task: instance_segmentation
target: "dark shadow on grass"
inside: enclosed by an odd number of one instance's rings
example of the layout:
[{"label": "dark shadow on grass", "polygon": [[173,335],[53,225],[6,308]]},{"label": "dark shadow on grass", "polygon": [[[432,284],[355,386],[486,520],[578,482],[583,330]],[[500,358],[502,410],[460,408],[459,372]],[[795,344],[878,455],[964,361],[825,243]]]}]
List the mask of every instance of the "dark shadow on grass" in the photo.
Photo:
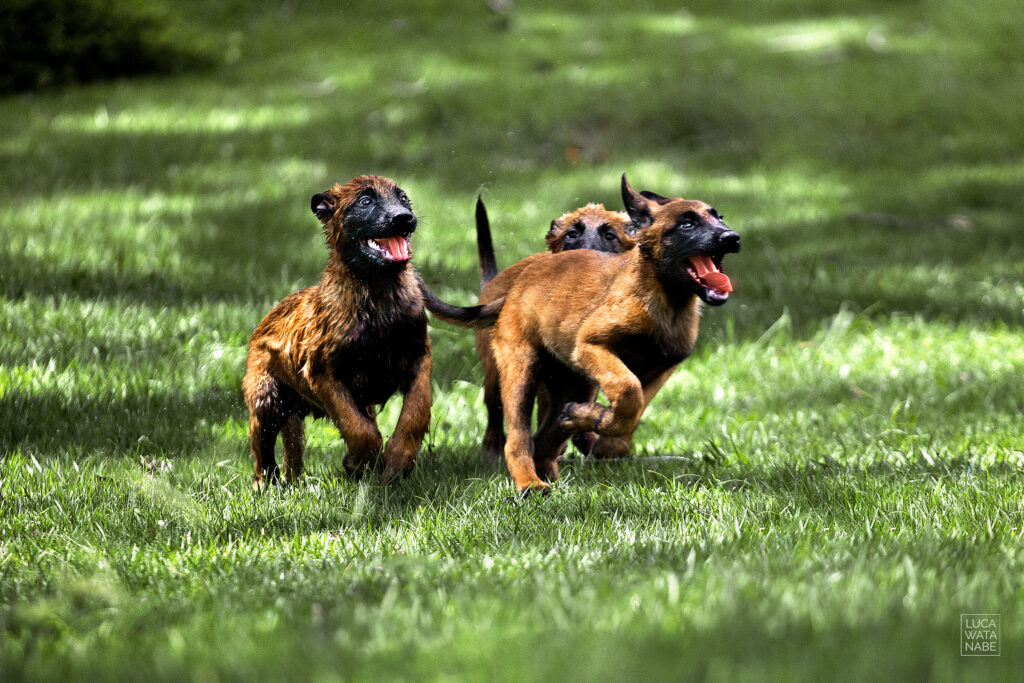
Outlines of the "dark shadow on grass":
[{"label": "dark shadow on grass", "polygon": [[[143,270],[133,262],[135,255],[124,253],[125,247],[116,243],[111,244],[109,260],[103,266],[75,263],[73,251],[60,261],[7,251],[0,247],[0,291],[9,298],[15,299],[24,296],[112,299],[150,305],[173,305],[220,301],[237,303],[282,298],[290,293],[281,282],[284,277],[299,279],[311,285],[316,283],[326,257],[319,226],[310,213],[308,221],[301,221],[307,212],[275,201],[249,201],[244,212],[233,206],[195,210],[189,217],[193,230],[183,230],[177,239],[183,264],[162,270]],[[172,227],[180,219],[172,214],[160,218]]]},{"label": "dark shadow on grass", "polygon": [[68,396],[56,392],[34,393],[8,390],[0,399],[0,453],[17,448],[29,453],[45,455],[56,454],[88,455],[93,454],[122,457],[138,454],[158,454],[168,457],[189,457],[214,438],[202,432],[201,424],[222,424],[229,418],[239,416],[244,410],[240,392],[211,387],[191,395],[153,390],[145,394],[129,392],[126,396],[104,396],[75,392]]}]

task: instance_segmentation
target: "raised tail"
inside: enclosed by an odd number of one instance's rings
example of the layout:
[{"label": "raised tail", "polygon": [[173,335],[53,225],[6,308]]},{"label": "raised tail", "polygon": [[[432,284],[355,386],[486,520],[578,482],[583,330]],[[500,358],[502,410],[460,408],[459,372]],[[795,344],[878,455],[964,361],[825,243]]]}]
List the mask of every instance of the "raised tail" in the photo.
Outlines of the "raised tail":
[{"label": "raised tail", "polygon": [[475,215],[478,250],[481,278],[481,289],[496,276],[498,272],[487,212],[481,196],[478,196]]},{"label": "raised tail", "polygon": [[443,321],[457,326],[471,328],[484,328],[493,325],[497,318],[505,301],[504,297],[485,305],[479,305],[464,307],[452,305],[441,300],[430,290],[422,279],[418,277],[418,284],[424,300],[424,306],[437,318]]}]

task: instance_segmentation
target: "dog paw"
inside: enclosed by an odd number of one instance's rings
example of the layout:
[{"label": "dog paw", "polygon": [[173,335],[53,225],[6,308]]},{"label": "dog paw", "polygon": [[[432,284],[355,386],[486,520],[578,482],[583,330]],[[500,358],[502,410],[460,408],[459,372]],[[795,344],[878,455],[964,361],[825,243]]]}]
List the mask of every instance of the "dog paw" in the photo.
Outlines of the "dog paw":
[{"label": "dog paw", "polygon": [[587,404],[573,403],[568,403],[564,405],[557,418],[557,426],[561,429],[567,431],[571,431],[578,426],[579,413],[582,406]]},{"label": "dog paw", "polygon": [[629,458],[630,446],[629,442],[623,439],[612,437],[601,437],[597,439],[592,450],[592,454],[596,459]]},{"label": "dog paw", "polygon": [[535,460],[535,468],[539,477],[543,480],[549,482],[556,481],[559,477],[559,467],[556,459]]},{"label": "dog paw", "polygon": [[582,455],[586,456],[591,454],[598,439],[598,436],[592,432],[585,432],[576,434],[572,438],[572,442],[575,447]]},{"label": "dog paw", "polygon": [[385,456],[385,465],[380,475],[381,482],[386,484],[397,479],[407,478],[413,470],[415,465],[414,460],[410,459],[406,460],[400,460],[396,462],[389,462]]},{"label": "dog paw", "polygon": [[361,479],[366,469],[366,462],[351,455],[347,455],[343,461],[343,466],[348,474],[358,481]]},{"label": "dog paw", "polygon": [[562,431],[570,434],[588,431],[596,431],[600,422],[609,411],[607,407],[597,403],[566,403],[557,419],[557,425]]},{"label": "dog paw", "polygon": [[253,481],[253,491],[257,493],[272,489],[281,489],[285,483],[282,479],[280,471],[276,464],[263,472],[256,475]]},{"label": "dog paw", "polygon": [[545,495],[550,495],[551,489],[550,485],[538,479],[538,480],[516,485],[517,494],[521,498],[527,498],[535,494]]},{"label": "dog paw", "polygon": [[505,439],[502,437],[494,437],[493,435],[485,433],[481,448],[483,457],[487,462],[497,462],[504,459],[504,445]]}]

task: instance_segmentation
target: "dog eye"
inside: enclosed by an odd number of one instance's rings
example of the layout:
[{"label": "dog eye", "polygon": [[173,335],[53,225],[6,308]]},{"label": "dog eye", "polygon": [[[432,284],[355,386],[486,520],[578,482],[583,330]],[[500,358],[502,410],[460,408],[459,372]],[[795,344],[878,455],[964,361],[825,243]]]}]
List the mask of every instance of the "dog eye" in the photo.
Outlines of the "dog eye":
[{"label": "dog eye", "polygon": [[361,206],[370,206],[373,202],[372,198],[366,195],[365,195],[359,200],[358,204]]},{"label": "dog eye", "polygon": [[399,201],[404,204],[409,204],[410,201],[408,195],[403,191],[402,190],[399,194]]},{"label": "dog eye", "polygon": [[614,232],[608,231],[604,233],[604,238],[609,241],[614,241],[617,237]]},{"label": "dog eye", "polygon": [[687,212],[679,218],[675,226],[685,229],[691,229],[697,226],[699,222],[698,217],[692,212]]}]

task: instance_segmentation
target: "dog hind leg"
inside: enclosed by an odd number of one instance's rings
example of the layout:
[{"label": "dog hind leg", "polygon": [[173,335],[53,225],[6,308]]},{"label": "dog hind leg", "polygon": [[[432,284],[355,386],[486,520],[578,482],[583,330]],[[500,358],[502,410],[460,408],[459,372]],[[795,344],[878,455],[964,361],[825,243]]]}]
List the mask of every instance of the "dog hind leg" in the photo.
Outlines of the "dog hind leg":
[{"label": "dog hind leg", "polygon": [[281,430],[284,454],[283,463],[284,479],[290,484],[296,481],[303,471],[304,441],[304,424],[303,417],[297,413],[289,415],[284,421]]},{"label": "dog hind leg", "polygon": [[484,399],[487,415],[487,424],[482,443],[482,453],[485,460],[495,462],[502,457],[505,443],[504,418],[499,378],[499,372],[491,344],[491,329],[486,329],[476,330],[476,345],[484,371]]},{"label": "dog hind leg", "polygon": [[280,483],[278,469],[275,459],[274,452],[277,435],[281,427],[282,400],[277,383],[270,373],[259,373],[247,374],[243,382],[243,389],[247,406],[250,414],[249,429],[250,446],[254,461],[254,473],[253,486],[254,490],[262,490],[267,483],[276,484]]},{"label": "dog hind leg", "polygon": [[275,444],[279,430],[279,426],[274,419],[261,419],[259,415],[252,415],[250,418],[249,433],[252,453],[254,458],[254,476],[253,489],[257,491],[264,489],[268,483],[276,485],[280,483],[279,473],[274,454]]},{"label": "dog hind leg", "polygon": [[572,401],[592,401],[597,391],[588,381],[578,375],[565,373],[546,379],[545,383],[538,391],[538,429],[534,436],[534,462],[539,476],[549,481],[555,481],[559,475],[557,458],[564,451],[567,439],[572,435],[572,430],[565,427],[559,419],[562,406]]},{"label": "dog hind leg", "polygon": [[503,452],[505,443],[504,422],[504,415],[501,400],[501,392],[497,372],[486,374],[484,385],[484,398],[487,414],[487,424],[482,444],[483,454],[486,459],[493,462],[499,458]]}]

